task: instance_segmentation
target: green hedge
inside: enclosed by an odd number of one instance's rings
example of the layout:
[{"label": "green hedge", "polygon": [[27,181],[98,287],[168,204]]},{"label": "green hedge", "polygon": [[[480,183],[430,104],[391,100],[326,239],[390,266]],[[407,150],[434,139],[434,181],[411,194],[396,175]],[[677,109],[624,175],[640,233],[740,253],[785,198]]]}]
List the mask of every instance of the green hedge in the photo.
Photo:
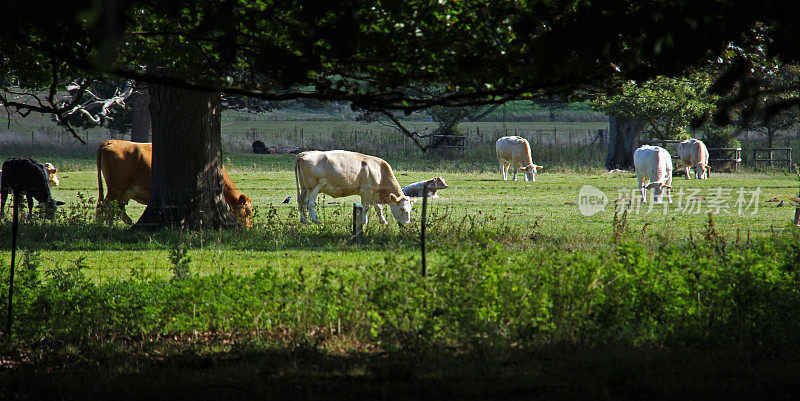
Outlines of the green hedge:
[{"label": "green hedge", "polygon": [[[80,259],[63,268],[40,272],[35,253],[26,254],[17,270],[14,306],[14,334],[21,339],[62,338],[66,340],[123,335],[191,332],[195,330],[284,330],[298,334],[319,328],[388,347],[498,343],[546,344],[550,343],[719,346],[795,350],[800,339],[800,238],[796,232],[747,244],[726,243],[714,235],[684,245],[647,248],[636,242],[621,243],[609,251],[577,252],[557,247],[518,251],[493,245],[488,239],[478,238],[472,243],[442,247],[441,262],[430,267],[428,277],[420,277],[418,261],[393,257],[342,271],[316,267],[284,274],[268,269],[247,276],[224,272],[202,277],[183,271],[171,280],[155,279],[140,271],[123,280],[97,284],[87,279]],[[0,301],[6,310],[8,264],[1,265]],[[5,328],[5,311],[0,322]]]}]

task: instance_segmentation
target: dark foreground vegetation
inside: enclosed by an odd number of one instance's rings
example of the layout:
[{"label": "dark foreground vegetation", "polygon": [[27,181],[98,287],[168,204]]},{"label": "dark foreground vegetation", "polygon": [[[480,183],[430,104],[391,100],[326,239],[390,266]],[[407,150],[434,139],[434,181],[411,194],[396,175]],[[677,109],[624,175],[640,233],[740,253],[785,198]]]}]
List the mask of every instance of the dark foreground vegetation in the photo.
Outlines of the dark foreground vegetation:
[{"label": "dark foreground vegetation", "polygon": [[[496,244],[487,234],[472,232],[473,241],[442,244],[426,278],[420,275],[418,259],[390,255],[341,270],[316,265],[286,273],[265,267],[249,275],[224,270],[208,275],[192,274],[184,246],[171,250],[173,277],[164,280],[134,269],[129,276],[99,282],[88,279],[80,261],[42,272],[35,253],[26,253],[16,278],[14,337],[2,342],[0,362],[5,369],[0,375],[0,399],[106,399],[113,397],[160,399],[355,399],[488,398],[521,399],[561,397],[677,399],[715,396],[789,398],[800,391],[800,234],[796,229],[747,242],[726,240],[710,220],[702,232],[685,242],[651,247],[621,236],[612,247],[577,253],[563,247],[537,247],[517,250]],[[0,302],[6,306],[7,280],[2,280]],[[8,277],[8,263],[1,261],[0,277]]]}]

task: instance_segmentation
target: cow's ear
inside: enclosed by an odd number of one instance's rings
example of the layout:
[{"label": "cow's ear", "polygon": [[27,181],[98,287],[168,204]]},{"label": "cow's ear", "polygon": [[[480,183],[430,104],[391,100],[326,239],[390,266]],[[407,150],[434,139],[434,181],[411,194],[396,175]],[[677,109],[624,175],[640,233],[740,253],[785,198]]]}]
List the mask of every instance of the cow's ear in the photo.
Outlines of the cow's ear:
[{"label": "cow's ear", "polygon": [[390,200],[394,203],[398,203],[400,199],[395,195],[396,194],[391,193],[389,195]]},{"label": "cow's ear", "polygon": [[535,168],[537,172],[542,169],[543,169],[543,166],[537,165],[536,164]]},{"label": "cow's ear", "polygon": [[413,205],[417,200],[416,198],[409,198],[410,203]]},{"label": "cow's ear", "polygon": [[56,201],[56,205],[60,206],[65,204],[65,202],[61,201]]},{"label": "cow's ear", "polygon": [[665,184],[661,184],[661,188],[663,189],[664,188],[669,189],[673,188],[669,185]]},{"label": "cow's ear", "polygon": [[238,204],[243,206],[250,202],[250,198],[243,194],[241,194],[238,199]]}]

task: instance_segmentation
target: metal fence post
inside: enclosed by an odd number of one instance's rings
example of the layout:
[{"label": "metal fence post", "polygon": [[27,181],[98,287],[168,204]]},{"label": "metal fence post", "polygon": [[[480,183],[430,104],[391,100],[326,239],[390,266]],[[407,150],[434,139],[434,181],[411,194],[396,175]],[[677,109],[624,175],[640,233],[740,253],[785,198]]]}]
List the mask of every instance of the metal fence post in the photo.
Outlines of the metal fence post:
[{"label": "metal fence post", "polygon": [[423,201],[422,205],[421,226],[421,232],[420,236],[421,244],[422,271],[421,273],[424,278],[427,274],[426,255],[426,245],[425,241],[426,233],[426,219],[428,187],[429,183],[427,181],[423,186]]}]

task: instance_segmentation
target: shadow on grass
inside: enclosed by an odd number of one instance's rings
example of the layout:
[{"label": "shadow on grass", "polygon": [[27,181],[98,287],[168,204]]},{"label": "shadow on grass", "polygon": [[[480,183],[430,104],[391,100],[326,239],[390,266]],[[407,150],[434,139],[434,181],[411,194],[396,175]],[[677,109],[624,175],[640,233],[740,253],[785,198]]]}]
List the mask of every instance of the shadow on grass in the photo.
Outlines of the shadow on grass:
[{"label": "shadow on grass", "polygon": [[332,353],[310,345],[300,346],[264,347],[243,341],[218,339],[212,343],[187,343],[180,345],[164,338],[124,344],[117,343],[66,345],[43,352],[24,362],[6,356],[0,362],[4,369],[0,379],[0,398],[9,399],[153,400],[272,399],[310,400],[433,399],[492,399],[513,400],[546,399],[726,399],[792,399],[800,395],[800,361],[796,357],[755,355],[733,350],[664,349],[621,346],[586,348],[574,346],[522,347],[515,346],[475,348],[468,350],[442,349],[384,352],[367,350],[349,353]]},{"label": "shadow on grass", "polygon": [[[353,246],[352,235],[347,224],[336,222],[318,225],[293,223],[265,225],[257,225],[250,229],[184,231],[179,229],[166,229],[151,231],[131,228],[122,224],[108,225],[89,223],[55,223],[39,221],[23,221],[20,225],[17,248],[27,250],[89,251],[102,250],[164,250],[180,243],[194,249],[212,246],[224,249],[234,249],[258,251],[269,251],[289,249],[339,249]],[[360,248],[380,248],[400,246],[414,246],[418,240],[418,228],[399,230],[393,226],[370,223],[364,231],[368,233]],[[11,222],[5,218],[0,224],[0,251],[11,251]]]}]

